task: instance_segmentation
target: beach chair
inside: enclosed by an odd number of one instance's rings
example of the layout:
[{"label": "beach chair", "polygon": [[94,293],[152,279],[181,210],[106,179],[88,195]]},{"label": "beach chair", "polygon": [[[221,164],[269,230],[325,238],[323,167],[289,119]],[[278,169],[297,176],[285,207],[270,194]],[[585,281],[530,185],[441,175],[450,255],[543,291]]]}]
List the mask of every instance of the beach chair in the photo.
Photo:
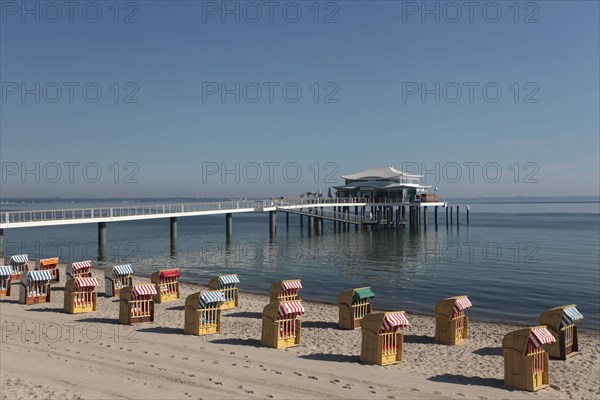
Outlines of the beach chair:
[{"label": "beach chair", "polygon": [[28,265],[28,254],[23,254],[19,255],[15,255],[11,256],[10,261],[12,268],[12,282],[20,282],[21,274],[29,270]]},{"label": "beach chair", "polygon": [[97,307],[97,296],[96,289],[99,284],[99,280],[95,278],[75,278],[67,281],[65,286],[64,297],[64,312],[72,314],[96,311]]},{"label": "beach chair", "polygon": [[11,293],[12,279],[12,266],[0,266],[0,297],[10,297]]},{"label": "beach chair", "polygon": [[221,307],[226,300],[224,293],[218,290],[212,290],[208,291],[203,291],[192,294],[186,298],[185,305],[185,318],[184,333],[192,335],[203,335],[221,332]]},{"label": "beach chair", "polygon": [[59,271],[58,267],[59,261],[59,257],[54,257],[56,258],[52,258],[44,259],[40,260],[38,265],[34,268],[37,270],[48,270],[52,272],[53,280],[52,278],[51,282],[59,283],[60,281]]},{"label": "beach chair", "polygon": [[105,269],[105,297],[111,297],[120,295],[120,290],[125,287],[133,285],[132,273],[133,274],[132,266],[129,264],[124,265],[120,265],[114,266],[110,269]]},{"label": "beach chair", "polygon": [[91,269],[93,268],[92,262],[89,260],[85,260],[87,261],[83,261],[72,263],[71,265],[67,265],[66,272],[68,278],[70,279],[77,278],[81,278],[92,277]]},{"label": "beach chair", "polygon": [[297,292],[302,289],[301,280],[283,280],[273,283],[270,290],[270,302],[275,303],[275,302],[292,301],[301,300],[301,299]]},{"label": "beach chair", "polygon": [[119,322],[128,325],[136,323],[149,322],[154,322],[154,297],[156,294],[156,286],[153,284],[144,284],[142,285],[135,285],[122,288],[120,292],[120,305]]},{"label": "beach chair", "polygon": [[305,310],[301,300],[293,300],[295,301],[278,302],[270,303],[264,307],[263,312],[261,343],[264,346],[278,349],[296,346],[300,344],[301,336],[301,321],[299,317],[305,314]]},{"label": "beach chair", "polygon": [[368,314],[363,318],[361,326],[362,339],[361,354],[360,358],[362,362],[369,364],[388,365],[397,363],[402,360],[403,336],[400,329],[409,325],[404,311],[396,311],[394,312],[385,312]]},{"label": "beach chair", "polygon": [[505,385],[522,390],[535,391],[549,386],[549,357],[547,352],[543,349],[543,345],[556,342],[553,336],[544,326],[537,326],[513,331],[505,335],[502,341],[504,361],[504,381]]},{"label": "beach chair", "polygon": [[339,311],[339,320],[338,324],[341,329],[346,329],[353,330],[360,327],[363,317],[371,312],[371,306],[368,299],[375,297],[370,287],[364,287],[362,288],[351,289],[341,292],[338,297]]},{"label": "beach chair", "polygon": [[48,270],[37,271],[29,271],[21,273],[20,288],[19,303],[28,305],[33,304],[45,303],[50,301],[51,292],[50,287],[50,282],[52,279],[52,273]]},{"label": "beach chair", "polygon": [[578,354],[578,337],[576,323],[584,317],[577,309],[575,304],[570,305],[562,306],[553,308],[542,313],[539,320],[541,325],[546,325],[548,330],[555,338],[556,342],[551,344],[549,343],[544,345],[544,349],[548,352],[550,358],[566,359],[574,355]]},{"label": "beach chair", "polygon": [[465,341],[468,337],[468,317],[465,315],[464,310],[473,306],[466,295],[462,295],[441,300],[435,306],[436,325],[435,332],[435,342],[440,344],[451,345],[457,345]]},{"label": "beach chair", "polygon": [[169,301],[180,299],[180,286],[178,280],[180,276],[180,272],[178,268],[174,268],[176,269],[162,270],[155,272],[151,275],[151,282],[155,284],[157,293],[155,297],[155,303],[163,303]]},{"label": "beach chair", "polygon": [[217,276],[211,279],[209,283],[209,288],[214,290],[218,290],[222,291],[225,297],[225,302],[221,305],[221,310],[226,310],[239,307],[240,303],[239,296],[239,291],[238,286],[240,281],[237,274],[229,274],[227,275],[223,275]]}]

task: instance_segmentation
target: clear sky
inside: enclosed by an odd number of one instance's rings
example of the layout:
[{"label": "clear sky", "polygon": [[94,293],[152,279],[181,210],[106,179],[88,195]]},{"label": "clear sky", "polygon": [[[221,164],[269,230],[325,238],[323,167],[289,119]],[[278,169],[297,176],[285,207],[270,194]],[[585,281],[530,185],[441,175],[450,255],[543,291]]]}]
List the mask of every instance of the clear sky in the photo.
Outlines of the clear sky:
[{"label": "clear sky", "polygon": [[599,194],[599,84],[599,5],[598,1],[468,2],[339,1],[253,2],[148,1],[44,2],[1,1],[0,42],[2,197],[49,196],[105,197],[186,196],[221,197],[295,195],[343,183],[338,176],[388,164],[410,172],[427,172],[425,181],[447,196],[567,196]]}]

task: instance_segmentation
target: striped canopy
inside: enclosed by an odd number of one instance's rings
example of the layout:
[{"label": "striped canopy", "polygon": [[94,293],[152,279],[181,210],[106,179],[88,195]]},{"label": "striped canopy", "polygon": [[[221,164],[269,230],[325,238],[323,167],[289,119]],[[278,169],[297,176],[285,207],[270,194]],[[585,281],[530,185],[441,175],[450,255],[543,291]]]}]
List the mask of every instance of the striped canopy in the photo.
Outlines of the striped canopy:
[{"label": "striped canopy", "polygon": [[199,304],[198,305],[200,309],[211,308],[215,308],[220,306],[226,301],[225,297],[223,293],[219,291],[207,291],[201,293],[199,300]]},{"label": "striped canopy", "polygon": [[144,284],[140,285],[137,285],[133,287],[132,292],[132,297],[136,298],[139,297],[152,296],[157,294],[156,288],[155,285],[151,284]]},{"label": "striped canopy", "polygon": [[31,282],[33,282],[48,281],[53,279],[52,272],[53,271],[47,270],[36,270],[34,271],[28,271],[27,276],[27,280]]},{"label": "striped canopy", "polygon": [[569,307],[564,309],[563,314],[561,320],[561,328],[565,326],[571,325],[580,320],[583,319],[583,315],[578,311],[576,307],[572,306],[574,307]]},{"label": "striped canopy", "polygon": [[472,307],[470,300],[466,297],[458,299],[457,299],[454,305],[453,312],[451,318],[452,318],[457,314],[466,309]]},{"label": "striped canopy", "polygon": [[528,339],[528,348],[536,348],[540,347],[544,344],[548,344],[555,343],[556,341],[552,334],[544,327],[539,327],[537,328],[532,328],[530,335]]},{"label": "striped canopy", "polygon": [[238,277],[237,274],[230,274],[226,275],[221,275],[218,277],[219,283],[221,286],[230,285],[236,285],[240,282]]},{"label": "striped canopy", "polygon": [[83,269],[88,269],[93,267],[93,266],[90,260],[85,260],[87,261],[84,261],[72,263],[72,272],[76,272]]},{"label": "striped canopy", "polygon": [[94,288],[98,286],[99,284],[99,280],[95,278],[77,278],[76,277],[74,287],[75,285],[75,289],[86,288]]},{"label": "striped canopy", "polygon": [[113,276],[120,276],[133,274],[133,272],[131,264],[126,264],[124,265],[119,265],[113,266],[112,271]]},{"label": "striped canopy", "polygon": [[293,316],[299,316],[304,315],[305,311],[302,301],[289,301],[287,302],[282,302],[279,307],[278,312],[278,317],[281,318]]},{"label": "striped canopy", "polygon": [[23,254],[19,255],[15,255],[11,256],[11,263],[14,264],[27,263],[28,261],[28,254]]},{"label": "striped canopy", "polygon": [[13,271],[12,266],[0,266],[0,276],[11,276]]},{"label": "striped canopy", "polygon": [[178,268],[174,268],[176,269],[162,270],[160,272],[160,277],[161,279],[168,278],[176,278],[180,276],[180,272]]},{"label": "striped canopy", "polygon": [[302,289],[301,281],[299,280],[291,280],[287,281],[283,281],[281,286],[283,290],[290,290],[294,289],[298,290]]},{"label": "striped canopy", "polygon": [[398,313],[387,313],[385,316],[381,326],[381,330],[385,331],[389,331],[399,327],[405,327],[409,325],[409,323],[404,313],[396,312]]}]

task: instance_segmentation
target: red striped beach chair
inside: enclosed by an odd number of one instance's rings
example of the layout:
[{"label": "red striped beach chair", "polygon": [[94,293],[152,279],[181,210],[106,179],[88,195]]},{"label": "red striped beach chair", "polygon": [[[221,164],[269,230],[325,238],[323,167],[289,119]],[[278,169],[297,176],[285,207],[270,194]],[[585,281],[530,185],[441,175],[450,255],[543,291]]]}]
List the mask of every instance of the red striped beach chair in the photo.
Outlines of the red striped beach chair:
[{"label": "red striped beach chair", "polygon": [[129,263],[124,265],[120,265],[114,266],[110,269],[105,269],[105,297],[111,297],[120,295],[120,290],[125,287],[133,285],[133,272],[132,267]]},{"label": "red striped beach chair", "polygon": [[240,306],[239,293],[238,286],[240,282],[237,274],[228,274],[226,275],[220,275],[212,278],[209,283],[209,288],[215,290],[219,290],[224,293],[225,298],[225,302],[221,305],[221,310],[226,310],[236,308]]},{"label": "red striped beach chair", "polygon": [[400,329],[408,326],[409,324],[404,311],[374,313],[368,314],[363,318],[361,326],[362,339],[361,354],[361,361],[368,364],[387,365],[398,363],[402,360],[403,336]]},{"label": "red striped beach chair", "polygon": [[0,297],[10,297],[11,293],[12,279],[12,266],[0,266]]},{"label": "red striped beach chair", "polygon": [[264,307],[261,340],[261,345],[277,349],[298,346],[301,340],[301,321],[299,317],[305,314],[305,310],[301,300],[295,300],[291,301],[270,303]]},{"label": "red striped beach chair", "polygon": [[178,279],[180,276],[180,272],[178,268],[174,268],[176,269],[162,270],[153,273],[150,281],[156,285],[156,290],[155,303],[163,303],[169,301],[180,299],[180,287]]},{"label": "red striped beach chair", "polygon": [[44,259],[40,260],[38,265],[34,268],[37,270],[48,270],[52,272],[53,280],[52,278],[51,282],[59,283],[60,281],[59,271],[58,267],[59,261],[59,257],[54,257],[56,258],[52,258]]},{"label": "red striped beach chair", "polygon": [[553,308],[542,313],[539,320],[541,325],[546,325],[549,332],[552,334],[556,341],[555,343],[549,343],[544,345],[544,349],[548,352],[550,358],[566,359],[577,354],[579,350],[577,328],[576,323],[583,319],[583,315],[578,311],[575,304],[572,304]]},{"label": "red striped beach chair", "polygon": [[154,297],[156,294],[156,286],[153,284],[145,284],[139,285],[129,286],[121,289],[120,296],[120,305],[119,322],[123,324],[130,324],[154,321]]},{"label": "red striped beach chair", "polygon": [[71,314],[78,313],[83,313],[96,311],[97,307],[97,296],[96,289],[99,284],[99,280],[95,278],[75,278],[67,281],[65,286],[64,299],[64,311]]},{"label": "red striped beach chair", "polygon": [[463,311],[472,306],[471,302],[466,295],[462,295],[441,300],[436,304],[435,309],[436,320],[435,341],[436,343],[448,345],[457,345],[464,342],[468,337],[468,318]]},{"label": "red striped beach chair", "polygon": [[208,291],[202,291],[191,295],[186,298],[185,307],[185,316],[184,333],[194,335],[203,335],[221,332],[221,307],[226,301],[224,293],[218,290],[212,290]]},{"label": "red striped beach chair", "polygon": [[503,340],[504,372],[504,381],[505,385],[522,390],[535,391],[549,386],[549,354],[542,348],[546,344],[550,344],[556,341],[552,334],[543,325],[518,330],[508,333]]},{"label": "red striped beach chair", "polygon": [[298,293],[302,288],[301,280],[283,280],[278,282],[273,283],[270,290],[270,302],[275,303],[273,302],[292,301],[301,300],[301,299]]},{"label": "red striped beach chair", "polygon": [[26,273],[29,269],[28,264],[28,254],[22,254],[20,255],[15,255],[11,256],[10,260],[10,264],[12,267],[12,282],[20,282],[22,273]]},{"label": "red striped beach chair", "polygon": [[51,297],[50,282],[52,279],[52,272],[47,270],[37,271],[33,271],[28,271],[21,274],[20,287],[19,303],[29,305],[49,302]]},{"label": "red striped beach chair", "polygon": [[92,277],[92,273],[91,269],[93,268],[92,262],[89,260],[85,260],[87,261],[82,261],[73,263],[67,266],[66,271],[67,277],[70,279],[77,278],[81,278]]},{"label": "red striped beach chair", "polygon": [[372,312],[369,300],[375,296],[370,287],[364,287],[362,288],[351,289],[340,293],[338,297],[339,313],[339,320],[338,324],[341,329],[345,329],[352,330],[360,328],[363,317]]}]

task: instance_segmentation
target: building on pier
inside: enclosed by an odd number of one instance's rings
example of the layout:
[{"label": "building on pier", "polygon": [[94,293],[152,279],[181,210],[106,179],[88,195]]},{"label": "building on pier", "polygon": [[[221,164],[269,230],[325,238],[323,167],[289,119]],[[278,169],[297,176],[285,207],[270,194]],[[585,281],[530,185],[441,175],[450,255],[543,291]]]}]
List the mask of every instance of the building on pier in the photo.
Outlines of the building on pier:
[{"label": "building on pier", "polygon": [[344,186],[333,186],[337,190],[336,197],[347,198],[351,197],[367,199],[367,202],[382,203],[415,203],[421,201],[439,201],[437,194],[428,194],[427,192],[431,187],[420,183],[423,175],[416,175],[405,173],[390,166],[386,167],[371,168],[365,171],[343,176],[342,177],[345,181]]}]

